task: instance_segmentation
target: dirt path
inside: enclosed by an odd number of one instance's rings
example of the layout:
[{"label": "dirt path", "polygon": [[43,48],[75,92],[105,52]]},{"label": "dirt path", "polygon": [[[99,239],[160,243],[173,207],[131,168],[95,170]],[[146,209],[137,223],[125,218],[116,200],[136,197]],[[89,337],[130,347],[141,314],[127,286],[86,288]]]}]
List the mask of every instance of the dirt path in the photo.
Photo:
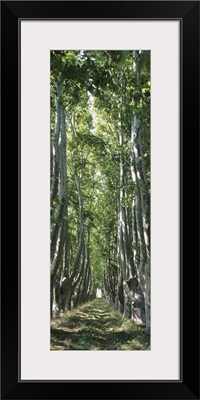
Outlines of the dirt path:
[{"label": "dirt path", "polygon": [[89,303],[85,304],[74,310],[65,314],[61,317],[56,319],[51,322],[51,350],[150,350],[150,339],[143,326],[137,325],[130,320],[122,317],[120,313],[116,311],[101,299],[97,299]]}]

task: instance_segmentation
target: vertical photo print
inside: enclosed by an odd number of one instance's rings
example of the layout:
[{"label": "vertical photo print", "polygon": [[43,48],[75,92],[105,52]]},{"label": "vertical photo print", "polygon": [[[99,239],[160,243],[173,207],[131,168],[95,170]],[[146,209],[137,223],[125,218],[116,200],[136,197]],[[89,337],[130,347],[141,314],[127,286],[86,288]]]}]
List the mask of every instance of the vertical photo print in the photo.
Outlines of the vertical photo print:
[{"label": "vertical photo print", "polygon": [[50,219],[51,223],[50,242],[50,307],[51,350],[150,350],[151,324],[151,277],[150,234],[150,189],[151,185],[150,160],[150,101],[151,97],[150,50],[52,50],[50,69],[50,152]]}]

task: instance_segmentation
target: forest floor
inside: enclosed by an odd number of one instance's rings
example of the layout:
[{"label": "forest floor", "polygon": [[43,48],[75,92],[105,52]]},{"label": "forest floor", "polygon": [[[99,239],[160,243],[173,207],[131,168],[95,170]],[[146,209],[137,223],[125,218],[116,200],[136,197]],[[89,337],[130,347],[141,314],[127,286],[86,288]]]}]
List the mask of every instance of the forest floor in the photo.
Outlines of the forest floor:
[{"label": "forest floor", "polygon": [[144,326],[136,324],[129,319],[123,318],[122,314],[116,311],[101,299],[96,299],[62,315],[62,316],[51,321],[51,350],[150,350],[150,337],[146,334]]}]

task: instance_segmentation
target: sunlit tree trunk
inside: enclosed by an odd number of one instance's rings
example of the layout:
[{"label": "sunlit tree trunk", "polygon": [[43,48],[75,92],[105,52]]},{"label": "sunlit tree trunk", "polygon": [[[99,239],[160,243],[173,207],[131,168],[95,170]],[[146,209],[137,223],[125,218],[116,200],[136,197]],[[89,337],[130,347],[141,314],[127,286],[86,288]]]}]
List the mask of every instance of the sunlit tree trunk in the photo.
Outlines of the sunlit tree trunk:
[{"label": "sunlit tree trunk", "polygon": [[[132,123],[131,142],[131,172],[135,190],[135,195],[133,207],[134,229],[134,238],[137,242],[134,243],[134,250],[135,254],[137,275],[145,300],[145,317],[146,329],[149,334],[150,330],[150,203],[148,189],[146,182],[146,177],[142,150],[141,139],[142,129],[141,122],[138,116],[134,114]],[[138,66],[139,54],[138,50],[133,52],[134,64],[134,74],[135,82],[139,84],[139,73]]]},{"label": "sunlit tree trunk", "polygon": [[[117,250],[118,256],[118,275],[117,290],[115,304],[116,309],[123,313],[124,307],[124,303],[123,282],[125,270],[125,257],[124,248],[123,233],[125,221],[124,222],[123,196],[124,174],[124,168],[122,156],[120,158],[120,179],[119,184],[120,190],[119,197],[119,201],[118,234],[118,246]],[[120,132],[119,144],[121,149],[122,149],[123,145],[123,134]]]},{"label": "sunlit tree trunk", "polygon": [[68,194],[67,173],[67,169],[66,146],[67,142],[65,122],[65,115],[63,102],[61,101],[62,89],[62,84],[57,82],[56,89],[57,87],[56,110],[54,148],[55,155],[54,168],[54,181],[52,185],[52,194],[51,201],[52,209],[54,206],[54,202],[58,203],[55,213],[55,223],[52,223],[51,240],[51,314],[52,316],[53,296],[53,291],[56,275],[59,268],[62,268],[63,262],[63,256],[65,247],[68,242],[68,224],[67,220],[68,212]]}]

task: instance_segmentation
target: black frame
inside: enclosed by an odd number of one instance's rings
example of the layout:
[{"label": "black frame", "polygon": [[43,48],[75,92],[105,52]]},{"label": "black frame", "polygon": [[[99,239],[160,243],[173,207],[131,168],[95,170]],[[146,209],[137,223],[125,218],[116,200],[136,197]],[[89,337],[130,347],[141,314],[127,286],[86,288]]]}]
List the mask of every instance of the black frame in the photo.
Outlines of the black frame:
[{"label": "black frame", "polygon": [[[8,236],[4,235],[7,239],[2,247],[5,255],[5,262],[2,266],[2,313],[2,348],[1,367],[2,399],[162,399],[200,399],[199,382],[199,266],[197,253],[198,243],[198,235],[194,234],[194,228],[197,223],[198,205],[198,193],[194,192],[198,185],[197,168],[195,164],[199,156],[199,36],[199,1],[2,1],[1,5],[2,49],[2,135],[4,154],[7,153],[3,165],[11,165],[11,174],[6,172],[6,189],[2,190],[2,200],[6,199],[3,211],[7,210],[5,229],[9,227]],[[19,381],[18,341],[17,337],[20,330],[18,324],[18,311],[20,307],[20,275],[17,268],[17,252],[19,268],[20,266],[20,117],[18,107],[20,103],[19,71],[18,34],[18,23],[20,19],[130,19],[180,19],[182,28],[181,53],[181,136],[181,146],[180,213],[181,225],[180,229],[181,247],[181,332],[181,381],[41,381]],[[17,211],[17,197],[13,184],[18,179],[18,209]],[[16,215],[18,210],[18,225],[14,225],[12,214]],[[12,240],[14,231],[18,236],[18,247],[16,239]],[[18,171],[15,161],[18,147]],[[11,200],[11,206],[8,206],[8,200]],[[14,260],[10,261],[13,254]]]}]

